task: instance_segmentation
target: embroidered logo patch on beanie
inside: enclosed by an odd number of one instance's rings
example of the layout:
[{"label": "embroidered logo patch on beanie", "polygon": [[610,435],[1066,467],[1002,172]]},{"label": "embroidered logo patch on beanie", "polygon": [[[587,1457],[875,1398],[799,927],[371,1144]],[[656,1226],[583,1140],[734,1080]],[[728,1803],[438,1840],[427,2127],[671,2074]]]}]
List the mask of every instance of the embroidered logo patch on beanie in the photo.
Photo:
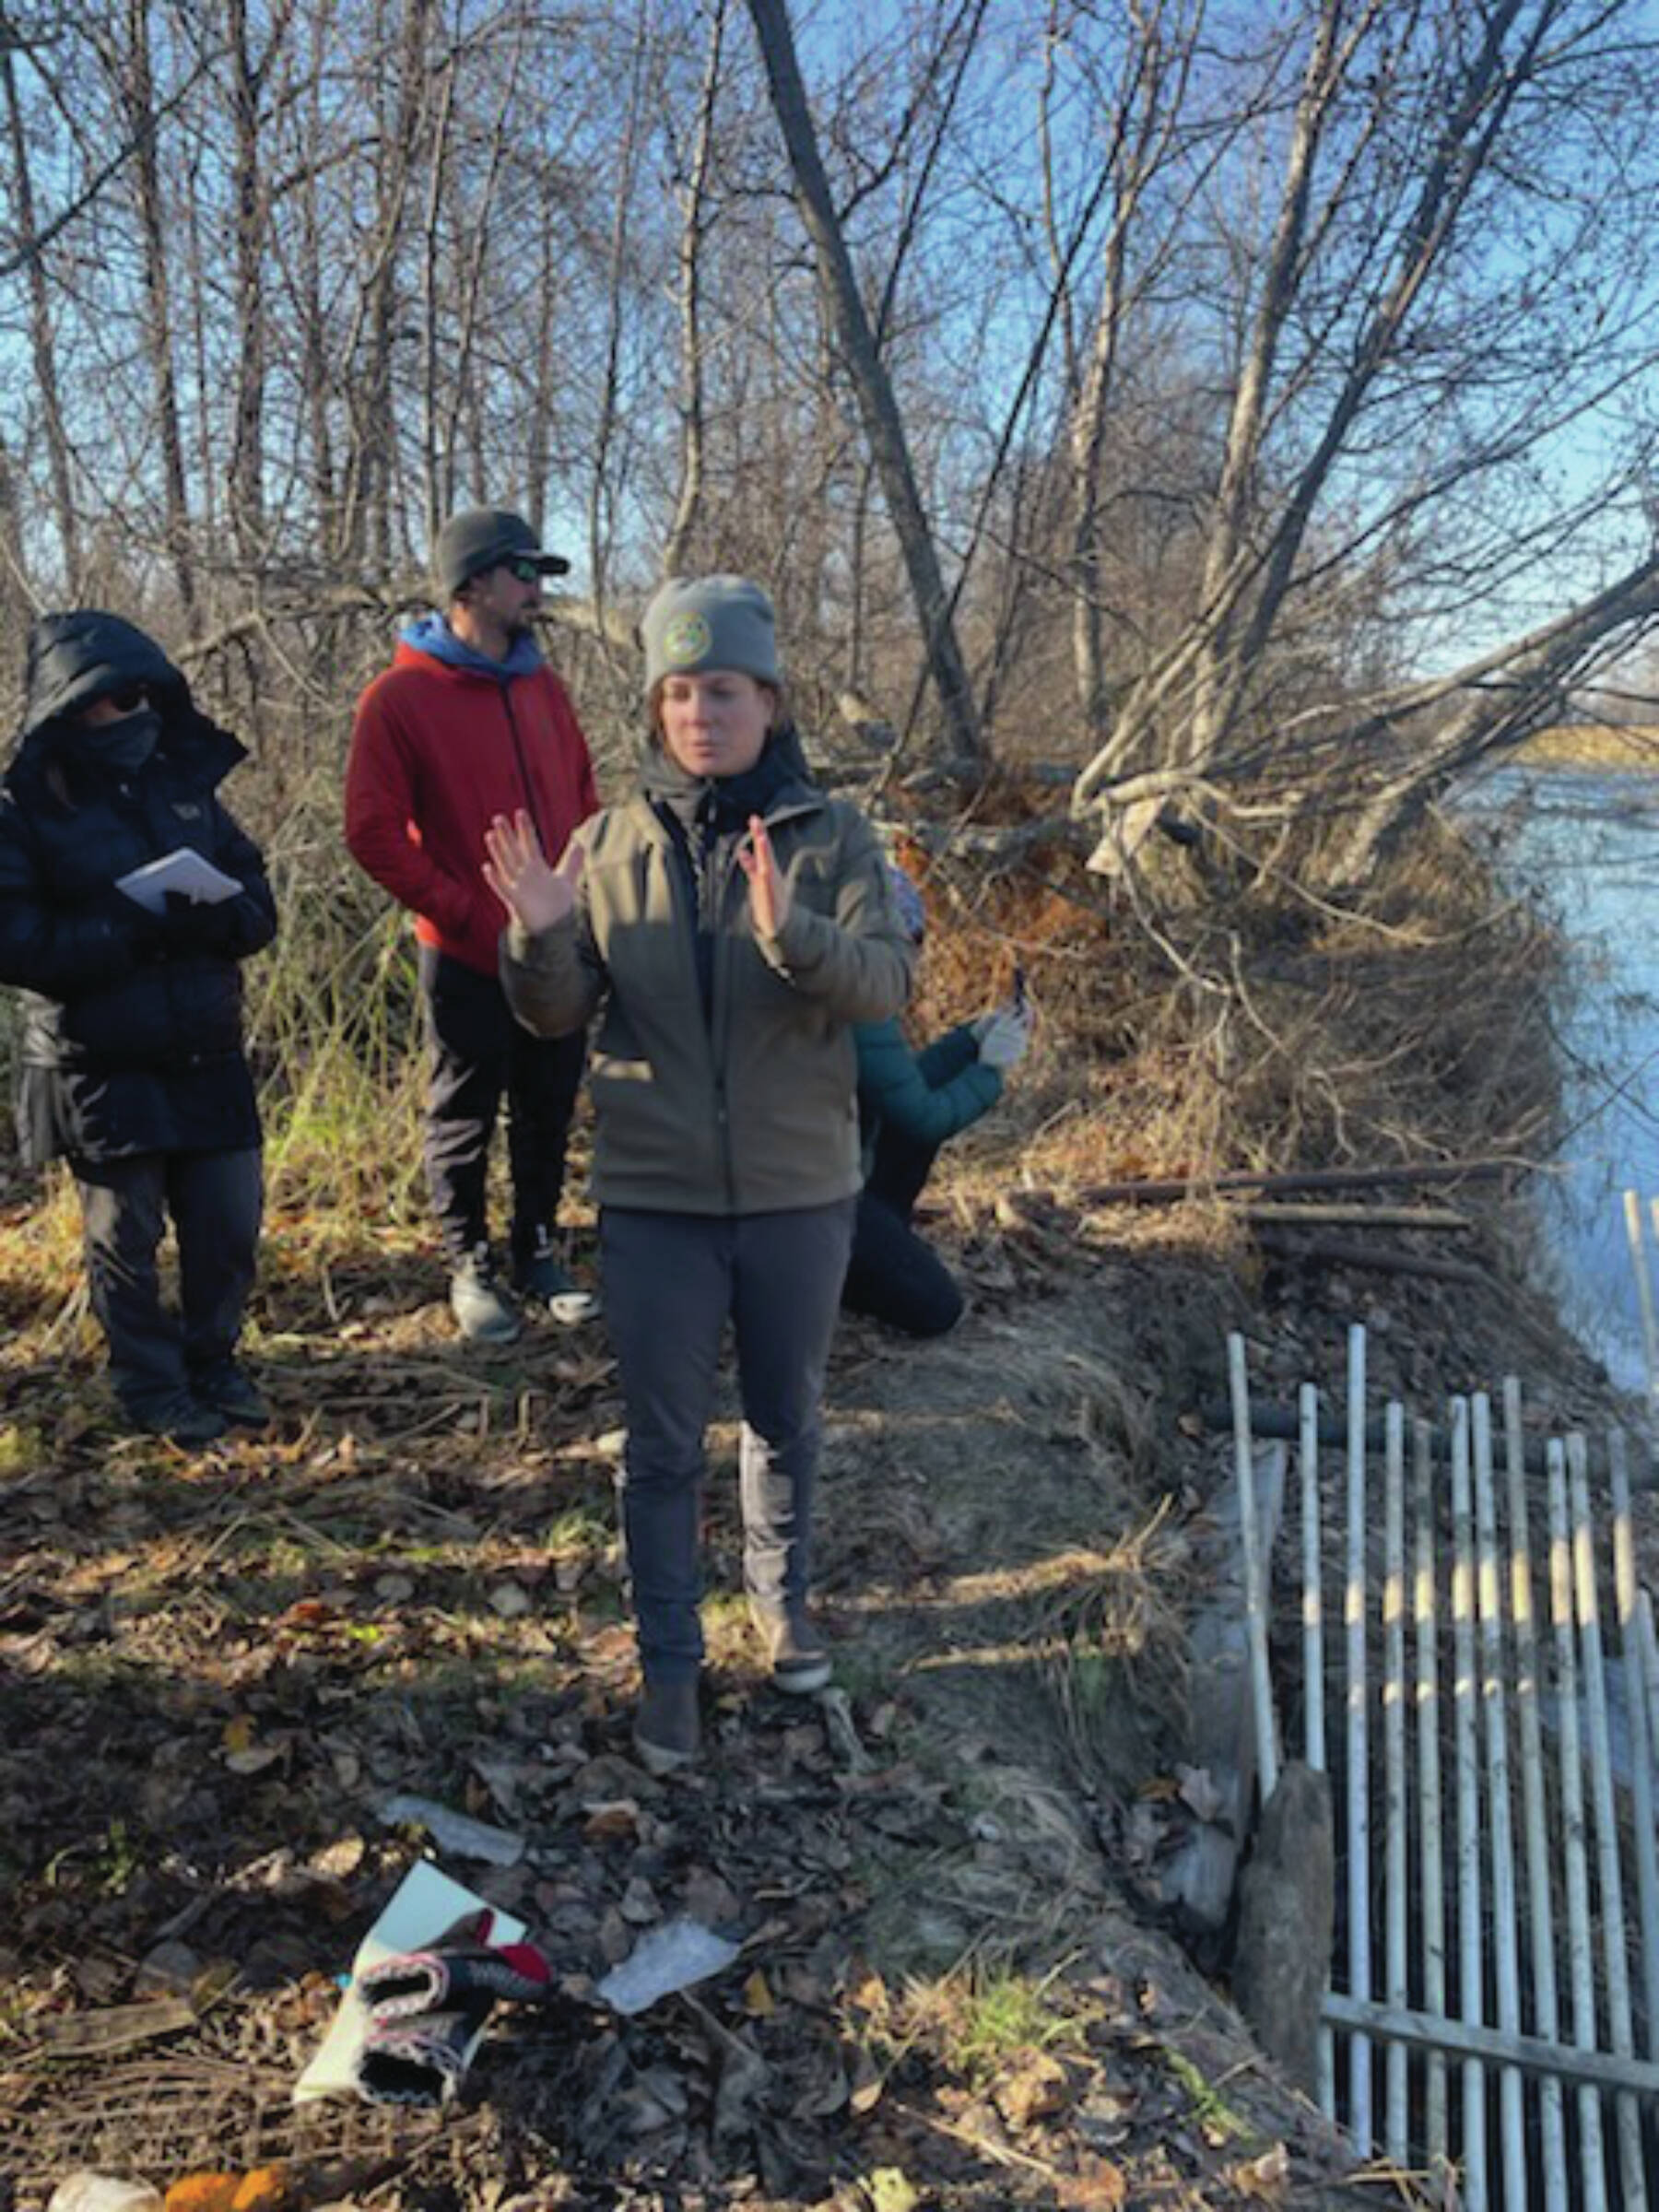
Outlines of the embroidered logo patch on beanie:
[{"label": "embroidered logo patch on beanie", "polygon": [[693,611],[679,615],[667,625],[663,633],[663,652],[665,660],[672,665],[683,666],[706,655],[712,648],[712,637],[709,622],[701,613]]}]

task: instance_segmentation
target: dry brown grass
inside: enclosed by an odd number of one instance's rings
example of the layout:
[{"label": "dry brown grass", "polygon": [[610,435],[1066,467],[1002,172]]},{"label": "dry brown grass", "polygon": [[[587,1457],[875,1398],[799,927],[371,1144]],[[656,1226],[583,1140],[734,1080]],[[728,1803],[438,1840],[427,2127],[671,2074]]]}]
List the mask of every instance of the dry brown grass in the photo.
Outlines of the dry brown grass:
[{"label": "dry brown grass", "polygon": [[1040,1017],[1035,1046],[1000,1115],[999,1159],[1017,1149],[1025,1180],[1077,1187],[1094,1181],[1370,1164],[1476,1155],[1535,1159],[1547,1152],[1557,1108],[1556,1073],[1538,1046],[1541,1011],[1559,977],[1557,944],[1526,906],[1500,899],[1487,872],[1450,830],[1437,822],[1390,869],[1361,913],[1321,907],[1286,880],[1264,878],[1198,901],[1132,904],[1062,853],[1001,875],[912,857],[931,918],[912,1025],[922,1037],[979,1010],[1007,990],[1018,962]]}]

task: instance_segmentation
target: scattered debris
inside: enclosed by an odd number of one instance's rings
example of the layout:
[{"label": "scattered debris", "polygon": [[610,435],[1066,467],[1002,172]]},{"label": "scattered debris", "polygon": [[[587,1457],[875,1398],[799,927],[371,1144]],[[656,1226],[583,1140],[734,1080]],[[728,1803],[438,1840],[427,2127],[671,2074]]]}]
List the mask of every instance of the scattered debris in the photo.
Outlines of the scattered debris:
[{"label": "scattered debris", "polygon": [[41,2041],[56,2054],[88,2055],[111,2053],[172,2035],[195,2025],[196,2007],[185,1997],[163,1997],[142,2002],[46,2018],[41,2025]]},{"label": "scattered debris", "polygon": [[48,2206],[48,2212],[161,2212],[162,2198],[149,2184],[83,2170],[69,2175],[55,2188]]},{"label": "scattered debris", "polygon": [[853,1774],[864,1774],[871,1771],[873,1763],[860,1737],[846,1690],[832,1685],[821,1693],[818,1700],[824,1723],[826,1736],[839,1762]]},{"label": "scattered debris", "polygon": [[[1088,1223],[1064,1262],[987,1228],[989,1206],[949,1217],[975,1312],[927,1358],[855,1327],[838,1347],[821,1564],[842,1680],[836,1698],[792,1705],[772,1696],[739,1606],[709,1607],[708,1760],[674,1786],[653,1785],[629,1754],[635,1656],[622,1606],[610,1471],[582,1446],[619,1418],[613,1381],[558,1382],[542,1347],[535,1419],[450,1347],[437,1272],[428,1317],[399,1311],[357,1343],[265,1340],[269,1366],[302,1359],[315,1423],[156,1476],[100,1436],[65,1446],[40,1381],[13,1359],[14,1417],[38,1437],[0,1488],[0,1530],[14,1565],[0,1618],[7,1729],[0,1767],[20,1873],[0,1936],[18,2038],[0,2058],[0,2124],[29,2212],[72,2167],[168,2178],[306,2159],[298,2204],[503,2212],[556,2174],[571,2212],[599,2203],[825,2204],[866,2212],[870,2173],[905,2176],[926,2212],[1112,2203],[1118,2173],[1134,2201],[1227,2200],[1219,2171],[1288,2140],[1297,2202],[1312,2185],[1313,2134],[1237,2040],[1203,2067],[1258,2124],[1258,2142],[1213,2149],[1161,2048],[1210,2002],[1202,1983],[1176,1983],[1173,1947],[1112,1915],[1119,1820],[1147,1813],[1152,1851],[1210,1809],[1215,1776],[1182,1775],[1160,1802],[1136,1800],[1164,1694],[1165,1653],[1183,1633],[1210,1500],[1212,1445],[1177,1415],[1204,1403],[1216,1334],[1208,1273],[1125,1260]],[[334,1980],[431,1835],[426,1806],[524,1839],[512,1865],[439,1853],[477,1899],[529,1924],[549,1959],[559,2002],[491,2018],[456,2102],[427,2113],[368,2105],[351,2089],[295,2104],[294,2085],[345,2005]],[[1066,1959],[1085,2095],[1012,2044],[970,2083],[960,2053],[975,1953],[1041,1977]],[[596,1984],[677,1917],[746,1940],[726,1971],[632,2015],[595,2003]],[[188,2027],[128,2049],[47,2051],[44,2023],[121,2011],[152,1955],[197,1998]],[[711,1590],[741,1590],[734,1421],[716,1425],[707,1505]],[[1058,1736],[1047,1622],[1067,1623],[1076,1733]],[[1180,1395],[1155,1404],[1173,1315],[1198,1347]],[[1071,1759],[1101,1760],[1120,1714],[1144,1734],[1083,1799]],[[1120,1543],[1167,1492],[1166,1543]],[[511,1584],[535,1593],[532,1611],[507,1620],[489,1594]],[[335,1268],[356,1312],[377,1266]],[[416,1792],[417,1823],[385,1826],[379,1808]],[[233,1775],[227,1753],[278,1750],[252,1776]],[[463,1437],[454,1418],[484,1394],[492,1419]],[[462,1908],[447,1897],[414,1939],[445,1929]]]},{"label": "scattered debris", "polygon": [[652,1929],[642,1936],[627,1958],[598,1983],[596,1995],[613,2010],[626,2017],[642,2012],[666,1995],[686,1989],[724,1971],[737,1959],[741,1947],[693,1920],[681,1916]]},{"label": "scattered debris", "polygon": [[470,2009],[462,2005],[442,2015],[423,2014],[424,2027],[377,2032],[377,2019],[363,1997],[363,1982],[373,1968],[434,1943],[465,1916],[481,1912],[490,1915],[492,1931],[504,1944],[515,1944],[526,1933],[523,1923],[493,1909],[426,1860],[413,1865],[356,1952],[350,1981],[324,2041],[293,2090],[296,2104],[336,2095],[364,2094],[391,2102],[441,2103],[453,2096],[480,2041],[488,2004]]},{"label": "scattered debris", "polygon": [[189,2175],[172,2183],[166,2193],[164,2212],[285,2212],[292,2195],[289,2173],[283,2166],[265,2166],[244,2172],[212,2171]]},{"label": "scattered debris", "polygon": [[525,1838],[457,1812],[425,1797],[399,1793],[383,1801],[379,1816],[388,1827],[409,1823],[423,1827],[440,1848],[459,1858],[506,1867],[515,1866],[524,1854]]}]

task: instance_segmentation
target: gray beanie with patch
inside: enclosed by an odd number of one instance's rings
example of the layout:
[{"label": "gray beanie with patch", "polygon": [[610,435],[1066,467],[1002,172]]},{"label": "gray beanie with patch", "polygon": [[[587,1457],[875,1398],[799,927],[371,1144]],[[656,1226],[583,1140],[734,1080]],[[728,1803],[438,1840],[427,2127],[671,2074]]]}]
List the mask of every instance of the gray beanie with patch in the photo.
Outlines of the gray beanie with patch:
[{"label": "gray beanie with patch", "polygon": [[648,691],[667,676],[721,669],[736,670],[776,687],[782,682],[777,658],[774,610],[770,597],[759,584],[737,575],[721,574],[699,578],[671,578],[661,586],[647,606],[641,623]]}]

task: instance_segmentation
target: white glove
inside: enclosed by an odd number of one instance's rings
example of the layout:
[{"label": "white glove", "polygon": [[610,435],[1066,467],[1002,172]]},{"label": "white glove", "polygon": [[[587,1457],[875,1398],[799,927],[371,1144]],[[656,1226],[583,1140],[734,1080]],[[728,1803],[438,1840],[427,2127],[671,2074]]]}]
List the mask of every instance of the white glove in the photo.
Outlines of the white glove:
[{"label": "white glove", "polygon": [[979,1035],[978,1056],[982,1063],[1001,1071],[1011,1069],[1023,1058],[1029,1047],[1031,1025],[1030,1013],[1004,1007],[982,1018],[982,1022],[974,1024]]}]

